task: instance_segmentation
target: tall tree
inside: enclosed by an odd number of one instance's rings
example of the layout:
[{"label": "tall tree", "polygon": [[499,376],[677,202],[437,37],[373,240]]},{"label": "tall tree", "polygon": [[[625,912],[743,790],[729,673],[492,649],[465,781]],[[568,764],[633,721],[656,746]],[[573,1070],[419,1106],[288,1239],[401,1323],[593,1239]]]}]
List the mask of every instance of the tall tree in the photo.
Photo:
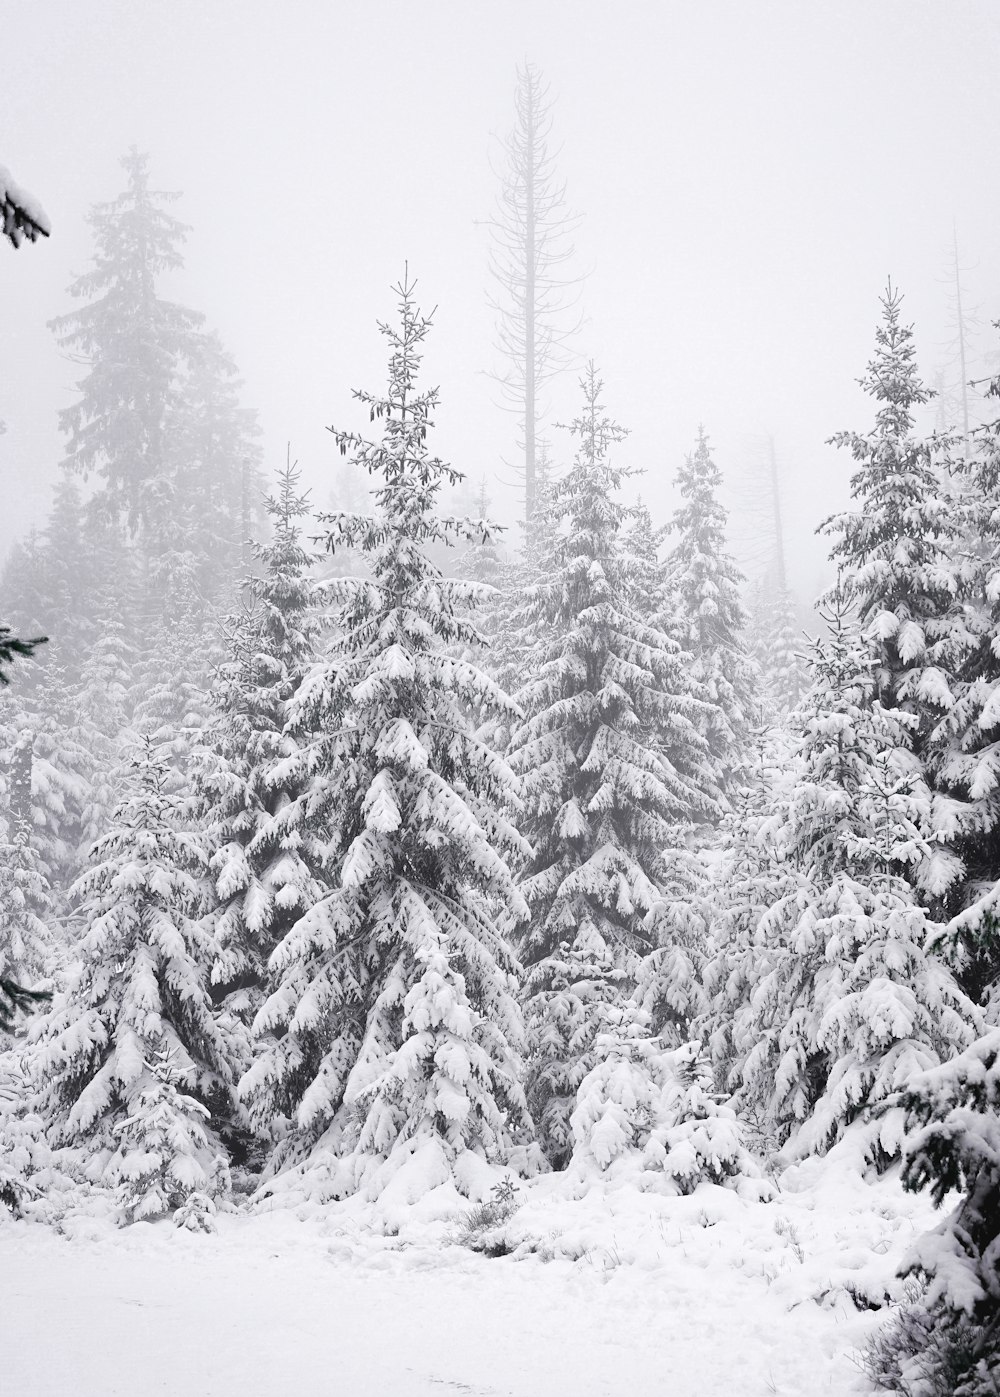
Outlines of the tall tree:
[{"label": "tall tree", "polygon": [[530,527],[537,509],[539,488],[539,425],[544,415],[542,395],[546,383],[569,362],[568,343],[579,325],[573,313],[579,281],[566,270],[574,252],[570,236],[578,220],[566,211],[565,184],[559,180],[549,144],[552,128],[552,107],[546,86],[536,66],[528,61],[517,69],[514,126],[504,144],[504,164],[496,214],[490,222],[493,239],[490,270],[497,289],[490,299],[497,316],[497,345],[505,367],[495,375],[505,406],[519,418],[518,450],[522,458],[518,471],[525,484],[525,523]]},{"label": "tall tree", "polygon": [[874,697],[873,665],[866,641],[844,609],[829,612],[830,635],[812,650],[817,682],[802,708],[802,731],[776,841],[802,880],[761,917],[761,970],[745,1005],[738,1009],[734,1037],[752,1045],[742,1068],[742,1096],[781,1136],[795,1135],[790,1150],[822,1152],[850,1128],[868,1160],[879,1167],[899,1156],[903,1114],[887,1100],[918,1071],[938,1063],[970,1043],[978,1014],[943,964],[928,949],[934,927],[903,876],[912,865],[935,860],[937,845],[929,825],[930,797],[906,738],[913,716],[883,708]]},{"label": "tall tree", "polygon": [[204,317],[159,295],[160,275],[183,266],[180,248],[188,229],[166,210],[180,195],[150,188],[148,157],[134,148],[120,161],[127,174],[127,188],[115,201],[95,206],[89,217],[96,243],[93,269],[74,280],[69,293],[85,305],[50,322],[60,344],[88,368],[79,385],[80,399],[60,413],[60,424],[68,439],[64,466],[85,477],[95,473],[101,478],[107,508],[134,529],[155,529],[160,513],[157,496],[167,478],[168,422],[176,401],[176,368],[189,352],[193,336],[201,329]]},{"label": "tall tree", "polygon": [[77,885],[87,926],[78,976],[53,1006],[41,1029],[34,1062],[41,1088],[41,1108],[55,1138],[78,1149],[92,1167],[90,1176],[119,1187],[128,1220],[154,1217],[180,1206],[192,1193],[212,1193],[226,1186],[226,1160],[210,1118],[224,1123],[232,1112],[232,1076],[226,1037],[212,1013],[207,987],[210,942],[199,920],[205,900],[204,855],[197,838],[178,827],[176,803],[166,792],[166,765],[148,740],[133,761],[133,791],[120,808],[113,827],[95,846],[90,867]]},{"label": "tall tree", "polygon": [[[292,926],[328,889],[318,876],[323,864],[324,840],[308,819],[309,774],[300,758],[300,736],[289,723],[289,703],[314,657],[318,626],[315,586],[310,574],[313,559],[301,542],[301,521],[308,509],[308,497],[299,491],[299,471],[288,461],[278,480],[278,493],[266,502],[275,527],[271,543],[253,545],[258,572],[246,582],[247,610],[232,627],[228,657],[219,670],[213,693],[217,711],[198,763],[198,788],[204,812],[214,894],[210,920],[217,948],[212,973],[213,993],[249,1025],[260,1009],[270,955]],[[271,1114],[266,1103],[254,1114],[264,1128]]]},{"label": "tall tree", "polygon": [[[962,655],[949,684],[955,699],[928,736],[928,756],[940,787],[960,802],[953,842],[964,868],[948,904],[954,918],[943,937],[950,945],[964,980],[978,997],[987,996],[1000,1006],[1000,926],[996,912],[1000,874],[996,837],[1000,821],[1000,615],[1000,418],[972,430],[971,450],[958,451],[949,463],[955,483],[955,506],[964,543],[964,566],[961,572]],[[1000,402],[1000,375],[992,381],[987,397]]]},{"label": "tall tree", "polygon": [[[635,563],[625,544],[633,513],[617,493],[627,468],[610,460],[610,450],[626,435],[600,403],[602,384],[592,364],[582,381],[584,408],[569,428],[579,441],[574,466],[553,486],[551,512],[566,528],[551,535],[555,553],[544,576],[529,590],[517,625],[538,638],[525,666],[532,677],[516,696],[527,714],[511,740],[511,760],[524,779],[525,811],[521,826],[534,849],[521,886],[533,916],[523,941],[529,1018],[535,1030],[530,1048],[529,1085],[544,1144],[553,1162],[564,1162],[577,1073],[599,1031],[610,971],[618,975],[620,1001],[642,958],[657,942],[647,921],[660,901],[665,878],[664,851],[675,845],[677,823],[713,808],[701,778],[706,748],[695,727],[702,709],[690,696],[677,644],[646,620],[635,604]],[[586,1003],[560,1008],[567,986],[587,981]],[[557,1043],[552,1030],[557,1021],[568,1029]]]},{"label": "tall tree", "polygon": [[860,384],[878,404],[873,428],[869,433],[838,432],[831,441],[849,450],[857,465],[851,486],[854,509],[826,520],[821,530],[834,538],[831,554],[842,570],[837,590],[855,607],[877,662],[877,699],[887,708],[899,707],[919,717],[913,736],[914,751],[921,752],[930,728],[953,701],[948,677],[955,673],[963,648],[961,621],[954,604],[959,587],[958,572],[963,551],[956,530],[957,519],[933,462],[930,442],[915,434],[915,412],[932,397],[918,376],[912,327],[901,323],[901,294],[890,283],[882,299],[883,319],[876,331],[876,351]]},{"label": "tall tree", "polygon": [[677,537],[668,559],[670,588],[677,601],[679,638],[682,648],[693,656],[691,672],[698,694],[706,703],[703,727],[715,782],[724,791],[734,767],[738,764],[756,703],[756,677],[746,651],[747,617],[738,592],[743,579],[728,551],[725,534],[727,515],[719,499],[722,476],[712,457],[705,433],[700,428],[697,446],[677,474],[675,482],[684,501],[674,515],[670,530]]},{"label": "tall tree", "polygon": [[331,516],[328,547],[359,546],[371,575],[337,579],[329,584],[339,603],[336,638],[329,656],[307,676],[294,709],[317,737],[307,752],[316,787],[308,799],[328,841],[333,892],[298,920],[271,956],[274,990],[260,1017],[274,1035],[244,1089],[267,1077],[273,1097],[295,1120],[291,1145],[333,1173],[333,1189],[374,1188],[416,1155],[422,1188],[475,1161],[475,1151],[501,1163],[525,1123],[524,1097],[517,1077],[521,1022],[511,983],[515,964],[506,929],[526,913],[507,859],[524,851],[510,818],[517,790],[508,766],[476,735],[476,715],[513,705],[473,663],[453,658],[454,647],[477,644],[463,606],[482,589],[444,578],[428,557],[428,547],[465,533],[461,524],[433,512],[441,486],[460,474],[429,452],[427,441],[438,393],[417,391],[416,377],[431,322],[416,309],[412,282],[398,285],[400,325],[380,325],[390,347],[389,384],[384,394],[355,393],[383,432],[377,441],[336,430],[337,445],[376,478],[376,517]]},{"label": "tall tree", "polygon": [[78,384],[78,400],[59,414],[67,445],[63,466],[72,473],[101,480],[90,509],[134,535],[144,566],[145,629],[159,621],[176,568],[187,568],[204,600],[217,601],[238,575],[260,473],[254,415],[239,406],[236,368],[200,314],[163,296],[163,279],[184,266],[181,251],[188,229],[167,211],[179,194],[151,188],[148,157],[133,149],[122,161],[128,186],[116,200],[95,207],[89,215],[96,243],[93,268],[73,282],[68,291],[82,306],[49,322],[61,345],[87,370]]}]

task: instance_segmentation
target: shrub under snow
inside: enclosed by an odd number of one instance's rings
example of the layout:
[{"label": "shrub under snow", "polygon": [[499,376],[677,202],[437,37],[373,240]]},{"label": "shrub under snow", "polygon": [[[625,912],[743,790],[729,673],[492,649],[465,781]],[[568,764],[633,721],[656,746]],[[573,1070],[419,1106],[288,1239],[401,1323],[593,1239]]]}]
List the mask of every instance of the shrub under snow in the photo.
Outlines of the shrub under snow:
[{"label": "shrub under snow", "polygon": [[574,1148],[570,1169],[581,1176],[633,1182],[641,1189],[689,1194],[703,1181],[725,1186],[744,1177],[759,1177],[759,1171],[745,1148],[742,1129],[733,1111],[721,1103],[712,1088],[711,1072],[696,1041],[666,1052],[657,1040],[645,1037],[641,1025],[634,1023],[598,1039],[599,1062],[582,1082],[572,1120]]}]

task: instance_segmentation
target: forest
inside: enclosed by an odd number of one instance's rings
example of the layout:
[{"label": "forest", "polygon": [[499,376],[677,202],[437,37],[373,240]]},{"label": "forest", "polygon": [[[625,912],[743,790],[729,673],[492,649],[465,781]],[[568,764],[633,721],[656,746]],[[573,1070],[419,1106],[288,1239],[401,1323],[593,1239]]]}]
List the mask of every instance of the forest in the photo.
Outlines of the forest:
[{"label": "forest", "polygon": [[[658,1207],[767,1207],[829,1170],[863,1191],[891,1187],[937,1209],[874,1288],[844,1281],[840,1292],[870,1322],[857,1345],[867,1390],[986,1397],[1000,1385],[1000,372],[967,383],[926,428],[932,398],[904,293],[891,279],[871,308],[869,361],[857,364],[867,415],[834,436],[851,469],[850,502],[818,531],[833,580],[810,611],[793,592],[780,548],[751,586],[734,556],[721,462],[707,420],[671,469],[677,508],[658,518],[629,479],[664,464],[634,459],[611,371],[573,351],[577,283],[562,267],[572,228],[548,135],[552,109],[537,67],[521,65],[491,244],[499,394],[513,415],[520,518],[502,529],[478,475],[438,457],[435,430],[450,414],[422,363],[439,330],[418,268],[400,261],[395,285],[372,288],[371,336],[381,347],[385,378],[353,389],[352,420],[330,424],[327,498],[306,487],[294,450],[268,460],[233,357],[201,312],[168,298],[164,279],[183,267],[187,229],[155,179],[155,154],[126,153],[118,197],[91,208],[92,259],[49,327],[77,374],[58,422],[65,452],[45,523],[13,544],[0,582],[0,1203],[11,1225],[64,1231],[75,1216],[121,1227],[163,1221],[210,1238],[235,1216],[338,1217],[384,1241],[435,1219],[491,1264],[541,1251],[546,1209],[650,1195]],[[6,264],[42,255],[49,221],[12,180],[2,183]],[[575,416],[563,426],[543,421],[542,389],[558,373],[574,384]]]}]

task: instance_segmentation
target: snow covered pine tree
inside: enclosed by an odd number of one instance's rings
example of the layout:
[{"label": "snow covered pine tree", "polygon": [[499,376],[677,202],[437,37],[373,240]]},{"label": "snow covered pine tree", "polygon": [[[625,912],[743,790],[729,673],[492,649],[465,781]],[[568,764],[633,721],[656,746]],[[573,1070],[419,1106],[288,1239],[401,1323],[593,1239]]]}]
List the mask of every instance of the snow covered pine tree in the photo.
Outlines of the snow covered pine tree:
[{"label": "snow covered pine tree", "polygon": [[371,576],[334,579],[329,589],[341,601],[330,655],[309,673],[293,706],[301,723],[318,734],[306,752],[315,783],[309,805],[327,833],[333,891],[295,924],[270,958],[275,987],[261,1014],[276,1040],[242,1084],[249,1098],[271,1077],[295,1107],[292,1138],[276,1164],[302,1154],[308,1187],[322,1197],[356,1192],[410,1200],[451,1178],[464,1194],[487,1192],[497,1176],[487,1165],[506,1163],[528,1127],[517,1057],[522,1034],[508,929],[527,914],[506,857],[525,851],[510,819],[517,785],[506,763],[476,736],[474,714],[512,711],[511,703],[479,669],[448,654],[448,647],[478,643],[462,609],[483,590],[475,584],[446,580],[424,549],[463,534],[462,526],[432,512],[441,484],[460,475],[426,449],[438,393],[414,389],[422,345],[432,323],[414,305],[414,285],[405,277],[398,287],[400,326],[379,325],[391,346],[386,394],[355,393],[384,431],[378,442],[335,430],[338,447],[375,476],[376,517],[330,515],[328,547],[357,546],[369,562]]},{"label": "snow covered pine tree", "polygon": [[626,435],[600,404],[602,385],[592,364],[581,382],[585,408],[569,429],[580,440],[574,466],[552,489],[548,534],[554,551],[543,578],[530,588],[516,625],[539,637],[528,666],[535,677],[516,695],[527,715],[512,737],[512,761],[526,781],[524,831],[535,849],[521,886],[533,916],[523,941],[529,1038],[528,1096],[545,1151],[552,1164],[564,1166],[573,1147],[569,1122],[579,1083],[594,1064],[594,1040],[628,1001],[641,959],[658,944],[651,918],[662,898],[666,873],[664,851],[675,844],[678,822],[715,811],[711,798],[700,783],[707,748],[696,727],[703,708],[691,698],[677,645],[642,617],[634,602],[634,563],[625,543],[625,528],[635,513],[616,496],[627,469],[609,460],[609,449]]},{"label": "snow covered pine tree", "polygon": [[228,1162],[209,1117],[225,1120],[234,1108],[226,1038],[213,1014],[206,983],[211,944],[196,917],[204,910],[204,860],[197,837],[175,828],[173,801],[165,792],[167,766],[147,739],[133,761],[134,792],[121,806],[112,829],[94,846],[91,866],[77,884],[87,925],[79,973],[38,1026],[32,1063],[40,1091],[39,1110],[56,1142],[77,1148],[82,1169],[94,1183],[117,1186],[125,1221],[149,1218],[183,1207],[196,1194],[207,1198],[228,1188]]}]

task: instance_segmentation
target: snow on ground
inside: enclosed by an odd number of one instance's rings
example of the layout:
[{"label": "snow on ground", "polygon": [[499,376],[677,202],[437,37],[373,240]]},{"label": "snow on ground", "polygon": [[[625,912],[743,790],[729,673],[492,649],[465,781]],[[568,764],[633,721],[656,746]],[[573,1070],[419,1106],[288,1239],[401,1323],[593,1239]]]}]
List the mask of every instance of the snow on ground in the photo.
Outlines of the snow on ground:
[{"label": "snow on ground", "polygon": [[584,1185],[556,1175],[520,1187],[523,1204],[500,1230],[514,1253],[492,1259],[457,1244],[456,1194],[424,1202],[394,1236],[371,1231],[372,1216],[356,1204],[220,1216],[216,1235],[191,1234],[163,1222],[116,1230],[106,1219],[67,1217],[61,1234],[37,1223],[4,1221],[0,1306],[5,1341],[0,1383],[1,1397],[248,1397],[263,1396],[446,1397],[448,1393],[520,1397],[806,1397],[867,1391],[852,1354],[888,1311],[859,1310],[851,1296],[899,1294],[893,1271],[911,1239],[934,1221],[926,1200],[905,1195],[894,1181],[866,1185],[846,1167],[829,1161],[799,1168],[774,1200],[765,1204],[707,1184],[686,1199],[639,1193]]}]

